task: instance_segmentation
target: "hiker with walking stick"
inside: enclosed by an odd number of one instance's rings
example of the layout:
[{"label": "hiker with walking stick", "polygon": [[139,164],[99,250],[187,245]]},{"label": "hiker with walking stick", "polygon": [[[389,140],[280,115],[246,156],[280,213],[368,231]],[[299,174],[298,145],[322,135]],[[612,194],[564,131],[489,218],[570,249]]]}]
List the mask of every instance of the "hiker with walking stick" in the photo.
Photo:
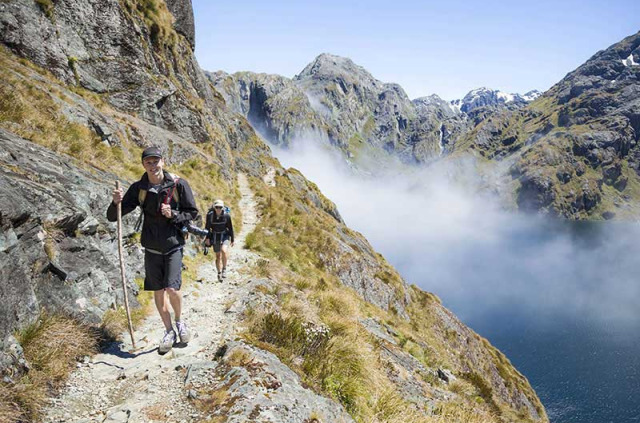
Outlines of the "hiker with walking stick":
[{"label": "hiker with walking stick", "polygon": [[[122,189],[114,189],[112,201],[107,211],[108,221],[117,221],[117,204],[121,204],[123,216],[134,210],[137,206],[141,206],[143,217],[141,243],[145,250],[145,271],[144,290],[154,291],[155,304],[166,330],[157,350],[162,354],[170,351],[179,336],[180,343],[188,343],[191,336],[186,324],[181,317],[182,306],[181,281],[183,247],[185,243],[182,227],[197,218],[198,212],[193,194],[187,181],[163,170],[164,162],[161,150],[157,147],[147,147],[142,154],[142,164],[146,172],[139,181],[133,183],[123,195]],[[174,330],[169,309],[169,302],[174,312],[177,334]]]}]

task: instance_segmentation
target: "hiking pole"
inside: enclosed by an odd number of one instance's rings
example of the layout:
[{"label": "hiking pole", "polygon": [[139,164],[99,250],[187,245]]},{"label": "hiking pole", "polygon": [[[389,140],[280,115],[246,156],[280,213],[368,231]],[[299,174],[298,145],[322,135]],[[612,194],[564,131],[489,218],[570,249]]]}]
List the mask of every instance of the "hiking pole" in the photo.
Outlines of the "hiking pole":
[{"label": "hiking pole", "polygon": [[[130,313],[126,283],[125,270],[123,257],[122,234],[122,224],[121,201],[117,205],[117,224],[118,246],[119,259],[121,276],[124,294],[124,299],[129,331],[131,338],[133,350],[136,348],[134,338],[132,322]],[[120,190],[120,185],[119,181],[116,181],[116,190]]]}]

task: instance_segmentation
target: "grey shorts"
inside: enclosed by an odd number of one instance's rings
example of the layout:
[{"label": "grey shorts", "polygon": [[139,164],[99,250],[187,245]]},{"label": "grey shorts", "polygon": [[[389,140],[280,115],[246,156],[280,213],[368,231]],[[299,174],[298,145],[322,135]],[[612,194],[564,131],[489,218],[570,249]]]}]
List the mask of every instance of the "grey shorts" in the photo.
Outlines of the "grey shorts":
[{"label": "grey shorts", "polygon": [[182,260],[183,254],[182,249],[179,249],[174,252],[167,255],[156,254],[145,250],[145,273],[144,290],[149,291],[156,291],[168,288],[172,288],[179,291],[181,287]]},{"label": "grey shorts", "polygon": [[230,237],[226,235],[223,238],[222,242],[218,242],[213,244],[213,249],[215,253],[217,253],[221,251],[222,245],[230,246]]}]

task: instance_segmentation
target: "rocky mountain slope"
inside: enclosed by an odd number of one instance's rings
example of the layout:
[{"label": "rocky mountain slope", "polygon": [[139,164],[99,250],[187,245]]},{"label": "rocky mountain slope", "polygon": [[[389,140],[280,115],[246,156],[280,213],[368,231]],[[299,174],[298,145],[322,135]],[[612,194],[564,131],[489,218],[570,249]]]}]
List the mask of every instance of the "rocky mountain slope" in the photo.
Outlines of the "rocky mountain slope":
[{"label": "rocky mountain slope", "polygon": [[381,160],[387,155],[398,157],[408,163],[426,163],[447,154],[458,138],[473,126],[496,112],[521,108],[541,94],[534,90],[522,96],[483,88],[471,91],[463,99],[446,102],[436,95],[410,100],[400,85],[380,82],[350,59],[323,53],[292,79],[274,75],[240,72],[230,75],[223,72],[205,73],[234,110],[245,115],[253,126],[271,143],[287,145],[297,139],[311,139],[336,145],[352,160],[363,154]]},{"label": "rocky mountain slope", "polygon": [[636,217],[638,213],[639,183],[638,141],[640,132],[640,88],[639,77],[640,33],[628,37],[596,54],[525,108],[496,115],[478,124],[455,148],[459,153],[473,151],[488,159],[508,163],[507,172],[512,181],[514,200],[521,210],[536,211],[575,219],[596,218],[623,218]]},{"label": "rocky mountain slope", "polygon": [[[64,365],[74,367],[75,355],[48,352],[64,332],[41,344],[32,342],[48,315],[61,316],[104,330],[122,315],[113,225],[104,220],[114,179],[132,182],[141,176],[140,149],[153,143],[164,149],[170,169],[189,180],[202,212],[217,196],[227,199],[238,221],[251,214],[240,202],[237,173],[246,173],[262,219],[246,239],[246,246],[260,257],[243,271],[251,293],[239,298],[238,320],[229,336],[244,344],[228,344],[229,356],[218,339],[201,346],[209,357],[222,350],[213,365],[221,383],[209,387],[194,397],[183,391],[179,400],[227,422],[227,411],[249,398],[234,394],[237,373],[247,375],[247,385],[259,387],[250,396],[279,401],[278,383],[257,386],[251,381],[292,381],[297,377],[318,394],[334,400],[336,416],[344,409],[356,422],[437,421],[441,416],[449,421],[548,421],[543,407],[526,380],[501,353],[455,318],[434,296],[406,283],[362,237],[344,225],[335,206],[297,171],[280,167],[243,116],[232,111],[200,70],[192,53],[194,38],[189,0],[104,0],[12,0],[0,2],[0,56],[2,77],[0,84],[0,186],[0,292],[4,301],[0,317],[0,415],[12,421],[38,421],[43,393],[65,384],[63,372],[47,379],[53,357],[71,360]],[[136,215],[125,218],[126,265],[130,291],[142,306],[150,301],[139,290],[141,252],[132,225]],[[384,98],[407,98],[396,86],[375,87],[386,94],[375,105],[391,129],[388,142],[403,144],[400,113]],[[207,265],[195,242],[188,242],[185,278]],[[375,100],[373,94],[352,86],[335,96],[335,102],[348,101],[358,95]],[[286,421],[288,408],[277,403],[265,413],[273,421]],[[332,421],[312,411],[288,421]],[[254,407],[248,414],[251,419],[265,411]],[[263,114],[263,102],[247,104]],[[143,308],[136,308],[137,323],[143,318]],[[155,353],[153,340],[143,354]],[[272,103],[270,113],[285,113]],[[145,418],[158,419],[151,408]],[[77,421],[87,416],[61,416]],[[350,132],[345,120],[340,131]],[[354,105],[354,117],[363,111]]]},{"label": "rocky mountain slope", "polygon": [[245,115],[256,129],[270,142],[286,145],[297,139],[309,138],[330,143],[341,149],[349,159],[357,161],[358,156],[365,155],[382,159],[390,154],[407,162],[427,162],[439,156],[451,141],[451,135],[460,132],[459,128],[464,126],[464,119],[452,110],[449,104],[434,97],[428,107],[424,107],[427,100],[419,99],[416,106],[399,85],[384,83],[374,78],[370,73],[347,58],[322,53],[293,79],[271,75],[242,72],[231,75],[220,72],[206,74],[234,110]]}]

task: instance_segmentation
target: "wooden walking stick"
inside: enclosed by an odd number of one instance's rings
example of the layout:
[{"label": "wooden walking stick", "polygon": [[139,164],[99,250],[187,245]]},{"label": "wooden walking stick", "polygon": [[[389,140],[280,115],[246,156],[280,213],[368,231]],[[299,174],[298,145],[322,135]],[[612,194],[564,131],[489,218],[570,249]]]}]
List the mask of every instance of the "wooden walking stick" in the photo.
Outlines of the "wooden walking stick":
[{"label": "wooden walking stick", "polygon": [[[122,235],[122,224],[121,201],[117,205],[117,226],[118,248],[121,276],[124,294],[124,298],[125,306],[128,322],[129,331],[131,338],[133,350],[136,348],[130,311],[129,306],[126,282],[124,262],[123,256]],[[117,191],[120,189],[120,185],[119,181],[115,181]]]}]

